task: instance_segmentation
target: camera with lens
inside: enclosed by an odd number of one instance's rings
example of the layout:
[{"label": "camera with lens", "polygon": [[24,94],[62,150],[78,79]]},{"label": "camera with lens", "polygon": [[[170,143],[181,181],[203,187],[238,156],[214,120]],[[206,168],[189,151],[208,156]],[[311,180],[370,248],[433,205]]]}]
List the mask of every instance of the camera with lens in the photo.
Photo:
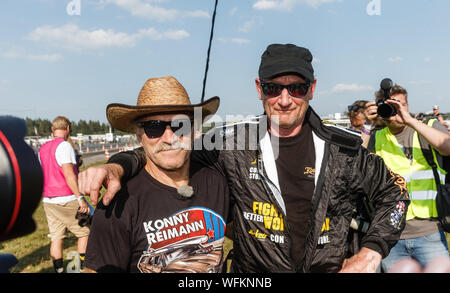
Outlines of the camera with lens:
[{"label": "camera with lens", "polygon": [[0,241],[2,241],[26,235],[32,233],[37,226],[31,217],[38,206],[42,195],[43,187],[43,173],[38,159],[32,148],[24,142],[27,129],[25,121],[22,119],[10,116],[0,116],[0,225]]},{"label": "camera with lens", "polygon": [[393,86],[393,83],[391,79],[387,78],[383,79],[380,85],[380,92],[382,93],[383,97],[383,98],[377,101],[378,111],[378,115],[382,118],[388,118],[394,116],[398,114],[397,109],[392,105],[388,103],[385,102],[390,99],[391,99],[391,90]]},{"label": "camera with lens", "polygon": [[89,213],[80,213],[78,210],[75,217],[78,221],[78,225],[82,227],[90,225],[92,220],[92,217],[94,213],[94,209],[87,201],[86,203],[89,208]]}]

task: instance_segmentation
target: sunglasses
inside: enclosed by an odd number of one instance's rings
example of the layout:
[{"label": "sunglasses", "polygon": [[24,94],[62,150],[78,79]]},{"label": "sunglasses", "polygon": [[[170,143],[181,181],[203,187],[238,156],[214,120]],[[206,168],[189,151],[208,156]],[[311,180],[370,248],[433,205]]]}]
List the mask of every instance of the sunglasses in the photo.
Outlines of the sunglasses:
[{"label": "sunglasses", "polygon": [[[155,120],[151,120],[143,122],[138,123],[139,126],[143,128],[148,138],[158,138],[162,136],[166,130],[168,125],[175,134],[180,137],[189,134],[193,125],[193,121],[186,119],[178,119],[180,120],[167,121]],[[178,134],[177,132],[181,130]]]},{"label": "sunglasses", "polygon": [[280,96],[284,88],[285,89],[286,88],[291,96],[295,98],[301,98],[305,97],[308,92],[310,87],[310,83],[296,83],[287,85],[283,85],[275,83],[267,83],[263,82],[262,81],[261,86],[262,91],[267,98],[272,98]]},{"label": "sunglasses", "polygon": [[357,105],[351,105],[349,106],[348,107],[348,112],[355,111],[359,110],[360,109],[364,107]]}]

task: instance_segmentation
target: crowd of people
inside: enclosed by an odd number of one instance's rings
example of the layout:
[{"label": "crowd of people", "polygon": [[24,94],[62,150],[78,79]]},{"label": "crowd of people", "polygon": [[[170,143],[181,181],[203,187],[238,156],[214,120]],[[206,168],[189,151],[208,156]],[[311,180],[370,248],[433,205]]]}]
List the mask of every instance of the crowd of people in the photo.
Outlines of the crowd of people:
[{"label": "crowd of people", "polygon": [[[322,122],[311,106],[317,84],[310,50],[291,44],[271,44],[262,55],[255,87],[264,113],[255,120],[224,126],[202,134],[195,126],[203,123],[217,111],[220,101],[216,96],[200,104],[192,104],[183,85],[172,76],[147,79],[139,94],[136,105],[114,104],[107,105],[107,118],[113,128],[135,134],[141,145],[137,150],[115,154],[106,164],[89,168],[77,176],[74,151],[66,141],[70,124],[54,121],[52,128],[55,139],[42,147],[40,156],[44,171],[44,193],[45,209],[52,237],[51,254],[56,271],[60,273],[62,229],[70,229],[79,239],[79,249],[86,271],[146,273],[173,272],[223,272],[223,243],[226,236],[233,240],[230,271],[236,273],[268,272],[285,273],[301,272],[360,273],[414,271],[416,263],[397,264],[406,257],[419,262],[419,267],[424,268],[431,264],[431,271],[450,272],[448,265],[448,246],[436,210],[436,186],[431,168],[420,149],[432,152],[442,184],[446,174],[442,162],[450,153],[450,136],[437,115],[424,123],[411,116],[408,110],[407,90],[398,85],[392,87],[390,103],[398,114],[388,118],[378,117],[376,102],[358,101],[347,108],[354,132]],[[89,213],[83,195],[88,195],[96,208],[90,229],[74,228],[76,212]],[[436,266],[435,260],[439,257],[445,259]],[[102,185],[107,191],[100,195]]]}]

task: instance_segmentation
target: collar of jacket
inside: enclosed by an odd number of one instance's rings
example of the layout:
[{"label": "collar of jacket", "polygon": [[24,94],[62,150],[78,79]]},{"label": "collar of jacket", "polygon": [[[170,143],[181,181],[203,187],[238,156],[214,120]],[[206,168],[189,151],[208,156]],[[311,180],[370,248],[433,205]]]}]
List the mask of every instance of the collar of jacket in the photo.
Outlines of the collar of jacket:
[{"label": "collar of jacket", "polygon": [[[331,143],[348,149],[357,150],[361,145],[360,139],[352,132],[348,132],[344,129],[331,124],[327,126],[323,123],[318,115],[309,106],[305,118],[310,124],[313,131],[313,138],[316,155],[315,170],[316,170],[315,183],[316,189],[317,187],[324,154],[325,146],[326,143]],[[279,206],[286,216],[286,207],[281,193],[281,189],[279,185],[278,174],[276,166],[276,158],[279,154],[273,151],[271,139],[277,139],[269,135],[268,130],[259,138],[259,146],[262,158],[264,171],[268,178],[265,178]],[[259,123],[267,123],[267,117],[263,115],[266,119],[260,119]],[[260,175],[265,177],[261,169]]]},{"label": "collar of jacket", "polygon": [[[319,138],[325,141],[338,146],[352,150],[357,150],[360,148],[362,141],[359,135],[352,131],[327,121],[323,121],[317,113],[313,109],[310,105],[305,115],[305,121],[308,121],[312,129],[314,134]],[[259,118],[259,123],[267,123],[267,114],[264,112]],[[264,117],[264,119],[260,118]]]},{"label": "collar of jacket", "polygon": [[361,146],[362,141],[359,135],[354,132],[341,127],[329,122],[323,121],[321,119],[310,106],[307,111],[305,119],[309,122],[314,133],[319,137],[325,141],[338,146],[352,150],[358,150]]}]

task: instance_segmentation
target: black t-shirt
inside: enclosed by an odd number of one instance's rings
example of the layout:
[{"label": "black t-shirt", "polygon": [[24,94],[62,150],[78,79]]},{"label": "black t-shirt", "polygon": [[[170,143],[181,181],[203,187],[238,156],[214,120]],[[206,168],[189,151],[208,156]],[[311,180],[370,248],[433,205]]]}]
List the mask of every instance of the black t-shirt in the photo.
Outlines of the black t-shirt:
[{"label": "black t-shirt", "polygon": [[124,186],[107,208],[101,202],[97,207],[93,219],[86,254],[86,267],[99,272],[220,272],[222,262],[224,237],[229,206],[229,197],[227,183],[224,177],[210,169],[201,167],[190,171],[189,185],[193,187],[195,193],[191,198],[187,199],[178,194],[175,188],[165,185],[156,180],[144,169]]},{"label": "black t-shirt", "polygon": [[311,201],[315,186],[315,151],[312,130],[309,124],[305,122],[300,133],[296,137],[283,138],[279,138],[279,155],[276,161],[277,173],[282,196],[286,207],[287,221],[288,221],[291,240],[291,255],[296,264],[299,264],[303,257],[306,237],[309,230],[309,223],[311,212]]}]

